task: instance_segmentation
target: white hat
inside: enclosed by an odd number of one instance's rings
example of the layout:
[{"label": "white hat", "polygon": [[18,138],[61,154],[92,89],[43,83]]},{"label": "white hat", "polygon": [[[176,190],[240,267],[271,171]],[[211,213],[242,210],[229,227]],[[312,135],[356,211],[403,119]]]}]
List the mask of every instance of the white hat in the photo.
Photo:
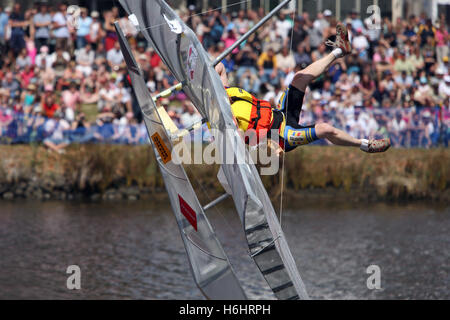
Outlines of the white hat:
[{"label": "white hat", "polygon": [[327,9],[323,12],[324,16],[328,17],[331,16],[332,16],[332,11],[328,9]]},{"label": "white hat", "polygon": [[91,17],[94,18],[98,18],[99,16],[99,12],[97,11],[92,11],[91,13]]}]

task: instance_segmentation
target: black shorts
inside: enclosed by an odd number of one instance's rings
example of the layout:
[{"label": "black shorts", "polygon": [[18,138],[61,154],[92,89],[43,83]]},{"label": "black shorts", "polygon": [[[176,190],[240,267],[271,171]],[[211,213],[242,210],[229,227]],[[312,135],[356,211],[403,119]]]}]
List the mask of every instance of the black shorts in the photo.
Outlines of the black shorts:
[{"label": "black shorts", "polygon": [[286,152],[291,150],[300,145],[304,145],[312,142],[318,139],[315,132],[315,124],[307,126],[303,126],[299,124],[300,117],[305,93],[290,85],[283,94],[276,109],[274,109],[274,119],[281,119],[283,120],[278,120],[276,126],[274,120],[274,128],[279,128],[279,134],[281,138],[284,149]]}]

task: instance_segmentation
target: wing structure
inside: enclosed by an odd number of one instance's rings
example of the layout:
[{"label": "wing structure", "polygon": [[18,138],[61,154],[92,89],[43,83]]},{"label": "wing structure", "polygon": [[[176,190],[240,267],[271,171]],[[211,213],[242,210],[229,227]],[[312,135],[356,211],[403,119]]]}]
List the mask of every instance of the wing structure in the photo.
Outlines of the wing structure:
[{"label": "wing structure", "polygon": [[129,15],[129,18],[155,49],[175,77],[182,83],[184,91],[204,118],[208,119],[223,163],[220,174],[227,190],[232,196],[243,226],[251,255],[267,282],[278,299],[309,299],[306,290],[272,205],[255,166],[244,159],[250,159],[234,122],[227,94],[209,56],[195,35],[163,0],[119,0]]},{"label": "wing structure", "polygon": [[187,254],[195,282],[205,296],[210,299],[246,299],[246,295],[234,273],[227,257],[201,206],[183,167],[179,161],[175,161],[172,151],[173,145],[161,119],[144,80],[140,69],[133,56],[127,41],[117,22],[115,26],[117,31],[122,52],[127,65],[133,88],[142,111],[148,132],[165,184]]}]

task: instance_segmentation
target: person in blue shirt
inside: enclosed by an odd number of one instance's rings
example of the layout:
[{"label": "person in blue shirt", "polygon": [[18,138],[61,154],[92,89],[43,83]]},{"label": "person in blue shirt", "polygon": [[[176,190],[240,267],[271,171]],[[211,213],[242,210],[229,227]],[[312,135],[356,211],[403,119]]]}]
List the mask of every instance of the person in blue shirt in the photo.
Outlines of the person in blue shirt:
[{"label": "person in blue shirt", "polygon": [[45,3],[40,5],[39,12],[33,17],[33,21],[35,28],[35,45],[38,52],[42,46],[48,46],[50,37],[50,27],[52,22],[52,18]]},{"label": "person in blue shirt", "polygon": [[6,7],[4,11],[2,7],[0,7],[0,55],[4,54],[6,50],[6,28],[8,24],[9,18],[9,13],[10,9]]},{"label": "person in blue shirt", "polygon": [[362,21],[358,16],[359,14],[357,10],[355,9],[354,8],[351,12],[350,16],[352,21],[351,26],[352,24],[352,29],[355,31],[359,29],[365,30],[364,29],[364,25]]},{"label": "person in blue shirt", "polygon": [[87,9],[82,7],[81,11],[81,15],[79,18],[79,22],[78,28],[76,34],[77,38],[76,39],[76,44],[77,50],[86,46],[87,42],[86,36],[88,36],[90,31],[90,27],[92,23],[92,18],[87,15]]}]

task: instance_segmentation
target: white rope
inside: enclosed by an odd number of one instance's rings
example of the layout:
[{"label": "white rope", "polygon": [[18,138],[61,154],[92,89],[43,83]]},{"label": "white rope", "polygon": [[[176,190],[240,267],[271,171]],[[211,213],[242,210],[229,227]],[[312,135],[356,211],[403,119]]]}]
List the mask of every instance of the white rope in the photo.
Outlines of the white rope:
[{"label": "white rope", "polygon": [[[281,175],[281,184],[280,203],[280,207],[279,211],[280,211],[279,215],[280,215],[279,221],[281,229],[282,229],[282,222],[283,204],[284,186],[285,166],[285,162],[286,152],[283,152],[282,170]],[[294,33],[295,17],[296,10],[294,10],[293,17],[291,32],[290,41],[289,51],[290,55],[292,54],[293,34]],[[287,117],[289,105],[289,100],[286,96],[286,117],[285,121],[287,122]],[[286,151],[286,141],[284,141],[284,148]]]}]

